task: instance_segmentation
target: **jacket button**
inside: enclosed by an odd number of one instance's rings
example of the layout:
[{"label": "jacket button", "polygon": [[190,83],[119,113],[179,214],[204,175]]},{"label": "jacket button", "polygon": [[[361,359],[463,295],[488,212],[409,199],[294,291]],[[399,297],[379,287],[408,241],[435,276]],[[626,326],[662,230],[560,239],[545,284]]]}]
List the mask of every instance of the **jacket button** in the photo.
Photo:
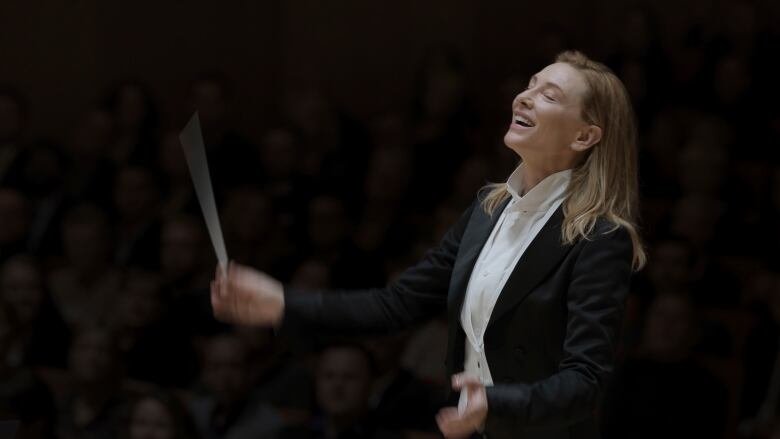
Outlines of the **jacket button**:
[{"label": "jacket button", "polygon": [[511,377],[504,377],[502,380],[502,382],[507,383],[511,383],[513,381]]},{"label": "jacket button", "polygon": [[526,353],[526,351],[524,347],[520,346],[515,349],[515,353],[519,356],[524,356]]}]

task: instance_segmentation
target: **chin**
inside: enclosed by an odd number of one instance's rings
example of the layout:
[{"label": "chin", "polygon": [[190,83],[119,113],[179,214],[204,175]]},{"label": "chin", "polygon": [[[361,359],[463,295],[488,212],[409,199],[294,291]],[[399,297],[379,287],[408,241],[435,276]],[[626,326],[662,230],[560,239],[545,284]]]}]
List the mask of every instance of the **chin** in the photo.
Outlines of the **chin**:
[{"label": "chin", "polygon": [[527,139],[516,134],[508,131],[504,137],[504,143],[509,149],[513,150],[516,154],[520,155],[524,151],[528,151],[529,147]]}]

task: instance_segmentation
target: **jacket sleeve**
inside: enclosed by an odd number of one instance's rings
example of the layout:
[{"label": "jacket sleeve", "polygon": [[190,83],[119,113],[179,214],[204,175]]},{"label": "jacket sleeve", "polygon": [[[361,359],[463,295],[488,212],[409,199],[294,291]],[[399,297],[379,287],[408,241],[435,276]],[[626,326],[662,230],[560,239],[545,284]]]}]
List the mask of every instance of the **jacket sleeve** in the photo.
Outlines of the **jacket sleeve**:
[{"label": "jacket sleeve", "polygon": [[514,384],[499,384],[487,387],[488,408],[487,427],[492,423],[504,424],[508,421],[518,427],[566,426],[591,416],[598,405],[605,382],[613,368],[614,356],[632,269],[632,242],[625,228],[620,228],[606,234],[597,232],[590,240],[581,240],[582,247],[574,264],[567,293],[567,317],[562,359],[555,374],[535,382]]},{"label": "jacket sleeve", "polygon": [[427,251],[425,256],[420,262],[404,271],[388,287],[364,290],[340,291],[336,290],[311,292],[303,291],[287,286],[284,293],[285,305],[280,334],[312,330],[330,335],[348,335],[359,331],[366,334],[384,334],[396,332],[437,314],[444,309],[452,271],[462,237],[473,210],[480,207],[476,200],[446,233],[438,244]]}]

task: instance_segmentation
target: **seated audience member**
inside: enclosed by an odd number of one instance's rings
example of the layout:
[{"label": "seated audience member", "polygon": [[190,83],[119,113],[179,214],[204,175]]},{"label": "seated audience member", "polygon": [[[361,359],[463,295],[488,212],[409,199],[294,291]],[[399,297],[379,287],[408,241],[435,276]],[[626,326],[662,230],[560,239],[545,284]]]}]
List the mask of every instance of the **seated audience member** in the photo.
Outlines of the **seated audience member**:
[{"label": "seated audience member", "polygon": [[221,329],[221,325],[213,318],[208,290],[206,288],[209,276],[214,272],[210,266],[207,270],[204,265],[210,264],[211,251],[208,247],[208,238],[201,219],[190,215],[175,215],[165,220],[162,227],[160,254],[162,286],[168,296],[170,313],[169,318],[192,334],[211,334]]},{"label": "seated audience member", "polygon": [[68,330],[55,308],[45,284],[44,275],[36,261],[31,257],[24,255],[16,255],[0,266],[0,299],[7,304],[16,321],[16,326],[6,360],[15,365],[34,366],[64,367],[68,341]]},{"label": "seated audience member", "polygon": [[50,272],[49,281],[55,306],[69,328],[76,331],[79,327],[105,323],[109,317],[107,313],[119,290],[121,279],[120,273],[111,264],[112,237],[109,222],[104,212],[95,205],[83,204],[70,209],[63,219],[62,236],[64,255],[64,265]]},{"label": "seated audience member", "polygon": [[643,337],[635,358],[627,359],[610,381],[604,406],[603,435],[605,439],[620,438],[684,438],[699,437],[716,438],[723,437],[728,408],[725,387],[691,356],[692,348],[696,341],[696,323],[693,306],[689,299],[682,295],[660,294],[651,303],[646,319]]},{"label": "seated audience member", "polygon": [[125,272],[123,285],[113,311],[112,327],[115,331],[126,370],[127,377],[156,384],[160,386],[184,388],[189,386],[197,377],[197,358],[187,328],[183,328],[181,323],[172,318],[169,309],[169,303],[163,295],[159,276],[153,273],[136,269],[130,269]]},{"label": "seated audience member", "polygon": [[402,355],[408,338],[408,333],[390,336],[370,338],[365,345],[375,358],[377,370],[369,402],[375,424],[390,431],[410,431],[436,433],[438,429],[435,423],[435,415],[445,402],[445,393],[442,388],[437,388],[423,383],[401,364]]},{"label": "seated audience member", "polygon": [[201,364],[201,381],[202,393],[193,399],[190,404],[190,409],[199,431],[204,439],[239,439],[255,437],[272,437],[282,426],[282,418],[264,402],[251,399],[251,377],[248,365],[248,351],[241,339],[232,334],[226,333],[209,337],[203,344]]},{"label": "seated audience member", "polygon": [[48,438],[53,436],[53,426],[56,415],[55,405],[51,393],[45,384],[28,367],[9,364],[8,360],[10,344],[15,337],[16,322],[13,315],[4,303],[0,302],[0,421],[20,421],[19,430],[16,435],[17,439]]},{"label": "seated audience member", "polygon": [[164,392],[156,392],[139,396],[130,406],[127,425],[118,439],[200,439],[193,420],[182,402],[174,395]]},{"label": "seated audience member", "polygon": [[159,195],[161,185],[152,170],[141,166],[126,166],[119,169],[116,176],[113,195],[114,209],[117,216],[116,234],[117,240],[114,255],[115,263],[119,266],[135,266],[150,269],[158,267],[160,237],[159,208],[160,204]]},{"label": "seated audience member", "polygon": [[372,417],[370,403],[373,381],[376,370],[376,364],[370,352],[360,345],[333,345],[323,350],[319,358],[315,373],[315,383],[316,397],[319,413],[306,424],[288,427],[280,435],[280,439],[340,439],[363,438],[381,439],[400,438],[400,434],[383,429],[375,423],[379,420]]},{"label": "seated audience member", "polygon": [[26,252],[30,221],[31,217],[31,210],[29,201],[22,193],[14,189],[0,187],[0,225],[0,262],[15,254],[22,252]]},{"label": "seated audience member", "polygon": [[120,424],[121,416],[126,403],[126,398],[120,390],[122,376],[120,358],[115,338],[111,332],[101,327],[82,327],[74,336],[69,355],[70,386],[64,398],[60,403],[57,430],[58,437],[65,439],[112,439],[116,437]]}]

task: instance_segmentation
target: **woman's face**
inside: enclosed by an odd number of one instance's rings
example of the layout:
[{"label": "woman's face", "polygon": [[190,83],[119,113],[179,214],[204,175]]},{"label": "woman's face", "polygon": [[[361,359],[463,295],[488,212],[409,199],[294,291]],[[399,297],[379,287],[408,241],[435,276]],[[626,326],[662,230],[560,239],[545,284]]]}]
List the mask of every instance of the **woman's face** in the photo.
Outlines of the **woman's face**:
[{"label": "woman's face", "polygon": [[130,425],[130,439],[170,439],[174,437],[174,425],[172,417],[166,407],[159,400],[152,398],[145,398],[138,403],[133,412]]},{"label": "woman's face", "polygon": [[583,75],[575,68],[565,63],[553,63],[531,77],[527,89],[516,96],[512,104],[512,119],[504,140],[505,144],[523,158],[524,161],[542,161],[547,164],[568,166],[579,154],[577,139],[581,138],[583,129],[590,126],[581,119],[582,103],[588,87]]},{"label": "woman's face", "polygon": [[44,297],[43,285],[40,273],[36,267],[21,261],[10,261],[0,269],[0,290],[4,298],[15,313],[21,324],[26,325],[32,325],[38,317]]}]

